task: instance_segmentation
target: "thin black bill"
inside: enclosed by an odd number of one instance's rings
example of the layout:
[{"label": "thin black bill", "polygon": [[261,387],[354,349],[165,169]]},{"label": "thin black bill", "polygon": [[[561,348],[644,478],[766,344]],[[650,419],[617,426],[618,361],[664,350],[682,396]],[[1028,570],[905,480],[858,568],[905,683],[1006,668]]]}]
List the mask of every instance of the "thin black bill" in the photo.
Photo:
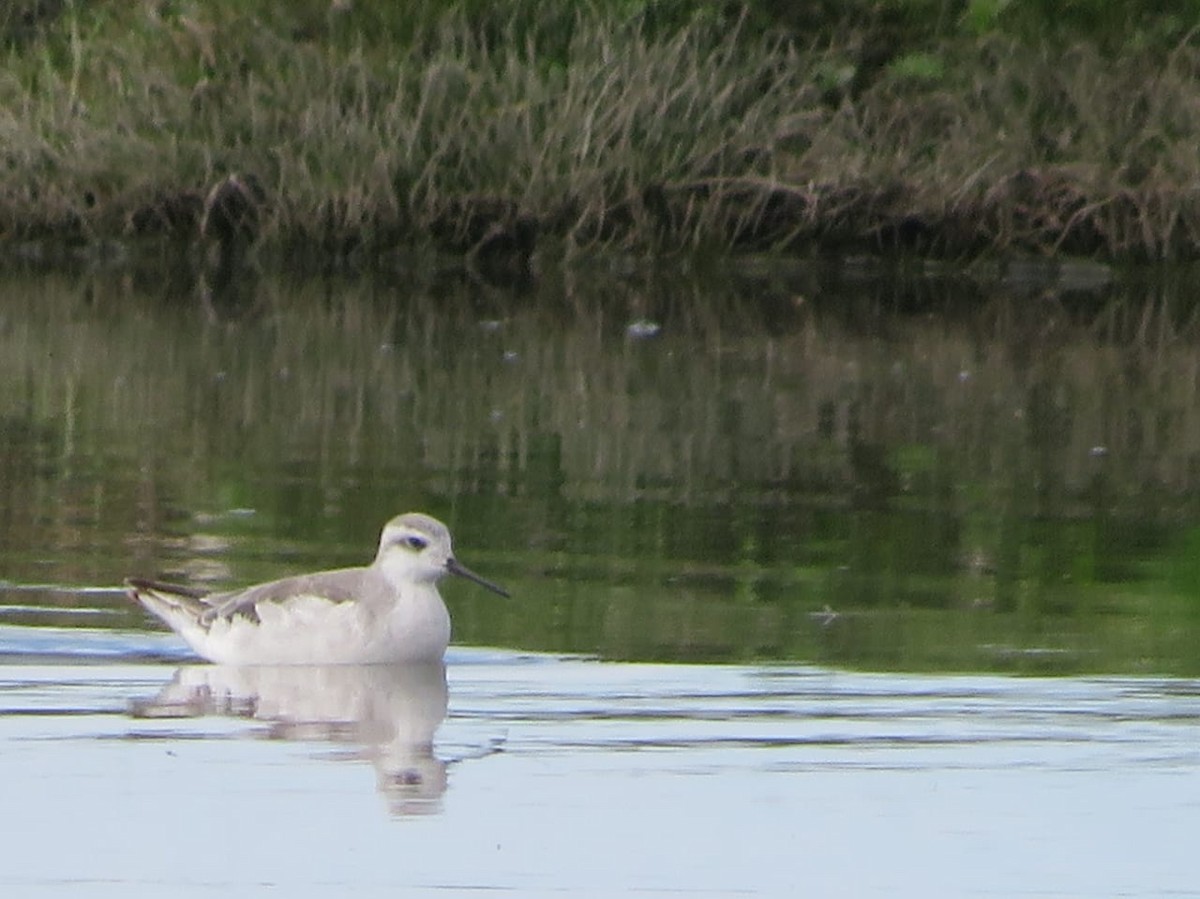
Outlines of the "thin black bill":
[{"label": "thin black bill", "polygon": [[470,580],[499,595],[508,598],[510,595],[507,590],[496,584],[485,579],[459,563],[456,559],[452,558],[447,561],[446,566],[448,572]]}]

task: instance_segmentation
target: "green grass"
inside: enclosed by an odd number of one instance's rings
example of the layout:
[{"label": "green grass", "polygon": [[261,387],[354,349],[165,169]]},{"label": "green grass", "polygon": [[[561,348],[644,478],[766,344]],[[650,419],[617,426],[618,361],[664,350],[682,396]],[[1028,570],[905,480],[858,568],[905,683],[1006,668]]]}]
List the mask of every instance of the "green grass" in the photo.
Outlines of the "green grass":
[{"label": "green grass", "polygon": [[[208,190],[231,173],[254,174],[268,198],[260,219],[265,243],[365,259],[398,246],[432,243],[460,253],[528,253],[534,231],[544,249],[567,255],[611,247],[639,253],[838,249],[960,256],[989,251],[1094,254],[1123,259],[1196,258],[1200,253],[1200,158],[1193,151],[1200,137],[1200,52],[1189,34],[1159,53],[1178,32],[1164,26],[1112,53],[1100,41],[1026,38],[1031,19],[1014,19],[1009,6],[886,3],[873,32],[847,12],[847,31],[808,31],[766,2],[737,9],[611,0],[597,5],[361,2],[80,2],[38,23],[0,27],[8,37],[0,70],[0,235],[12,240],[46,237],[93,240],[132,235],[194,236]],[[881,56],[874,45],[914,15],[926,30],[907,24],[903,40]]]}]

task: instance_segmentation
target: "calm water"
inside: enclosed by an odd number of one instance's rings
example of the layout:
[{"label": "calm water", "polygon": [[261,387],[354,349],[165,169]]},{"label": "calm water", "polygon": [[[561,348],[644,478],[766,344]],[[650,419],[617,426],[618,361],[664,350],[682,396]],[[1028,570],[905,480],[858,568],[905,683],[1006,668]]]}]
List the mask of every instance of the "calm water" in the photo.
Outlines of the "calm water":
[{"label": "calm water", "polygon": [[[121,264],[9,270],[0,278],[0,751],[6,786],[0,890],[22,895],[184,895],[226,890],[303,895],[489,894],[1036,895],[1200,895],[1191,838],[1200,819],[1200,351],[1188,274],[1118,275],[1090,265],[915,273],[856,266],[753,267],[704,277],[610,269],[545,276],[533,291],[514,292],[452,272],[401,269],[376,281],[258,275],[220,296],[190,272]],[[113,589],[129,573],[222,587],[369,559],[383,521],[412,508],[447,519],[464,562],[513,590],[507,602],[463,584],[446,585],[457,640],[446,670],[239,670],[200,665]]]},{"label": "calm water", "polygon": [[284,893],[288,895],[573,895],[1124,896],[1199,895],[1193,839],[1200,809],[1200,683],[1165,680],[855,674],[818,668],[620,664],[457,649],[443,670],[182,668],[96,659],[88,665],[44,661],[0,667],[0,748],[4,759],[6,828],[0,886],[9,895],[136,896]]}]

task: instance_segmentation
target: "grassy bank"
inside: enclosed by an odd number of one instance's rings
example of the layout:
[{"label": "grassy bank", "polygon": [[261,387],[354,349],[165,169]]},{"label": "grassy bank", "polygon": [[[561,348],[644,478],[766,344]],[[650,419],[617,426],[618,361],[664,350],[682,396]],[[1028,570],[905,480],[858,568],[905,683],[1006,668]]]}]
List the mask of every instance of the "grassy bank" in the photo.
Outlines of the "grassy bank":
[{"label": "grassy bank", "polygon": [[[96,2],[26,4],[39,12],[2,22],[6,43],[0,75],[0,235],[9,243],[44,237],[90,240],[157,234],[193,241],[205,222],[206,199],[235,196],[239,224],[277,247],[316,249],[365,261],[392,248],[427,242],[480,260],[522,266],[534,250],[561,255],[613,247],[639,252],[869,250],[959,256],[1008,251],[1089,254],[1124,260],[1200,258],[1200,44],[1167,28],[1118,49],[1094,39],[1036,38],[1010,28],[936,29],[883,57],[870,48],[890,32],[880,23],[808,31],[755,9],[684,14],[684,4],[613,2],[590,8],[532,3],[238,2]],[[209,204],[208,235],[224,233]]]}]

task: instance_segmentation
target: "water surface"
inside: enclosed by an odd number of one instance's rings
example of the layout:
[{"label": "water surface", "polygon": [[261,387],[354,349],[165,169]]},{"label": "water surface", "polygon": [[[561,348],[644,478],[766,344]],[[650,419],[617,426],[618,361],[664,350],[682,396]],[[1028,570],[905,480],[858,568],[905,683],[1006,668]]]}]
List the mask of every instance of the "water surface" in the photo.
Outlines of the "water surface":
[{"label": "water surface", "polygon": [[4,746],[8,830],[0,886],[16,895],[202,895],[217,890],[308,895],[614,895],[881,895],[1126,896],[1198,895],[1192,841],[1199,796],[1200,684],[1172,680],[869,675],[798,666],[663,666],[457,650],[442,671],[179,668],[100,657],[83,664],[11,663],[0,666],[0,746]]},{"label": "water surface", "polygon": [[[758,265],[699,278],[623,264],[542,276],[532,289],[509,290],[456,271],[397,268],[378,279],[259,274],[222,299],[195,271],[93,263],[54,269],[11,266],[0,278],[0,744],[6,790],[0,890],[17,895],[565,895],[1196,896],[1200,695],[1200,352],[1195,341],[1195,296],[1184,273],[1115,273],[1087,263],[923,273],[850,264]],[[384,520],[415,508],[447,520],[463,562],[513,591],[507,602],[460,582],[444,586],[456,634],[446,670],[230,670],[202,664],[121,595],[126,575],[170,577],[217,589],[370,559]]]},{"label": "water surface", "polygon": [[790,660],[888,669],[1200,674],[1200,493],[1200,354],[1192,337],[1195,301],[1183,275],[1150,279],[1076,265],[912,277],[904,272],[815,265],[742,269],[715,277],[604,271],[547,275],[533,292],[512,292],[457,277],[400,270],[373,280],[259,275],[233,311],[213,302],[201,283],[154,269],[12,272],[0,282],[0,588],[0,611],[9,622],[142,628],[144,620],[117,595],[75,591],[114,586],[132,572],[227,588],[309,569],[361,563],[371,556],[384,520],[420,508],[449,521],[465,561],[516,590],[520,601],[506,604],[459,584],[446,588],[462,642],[643,660]]}]

